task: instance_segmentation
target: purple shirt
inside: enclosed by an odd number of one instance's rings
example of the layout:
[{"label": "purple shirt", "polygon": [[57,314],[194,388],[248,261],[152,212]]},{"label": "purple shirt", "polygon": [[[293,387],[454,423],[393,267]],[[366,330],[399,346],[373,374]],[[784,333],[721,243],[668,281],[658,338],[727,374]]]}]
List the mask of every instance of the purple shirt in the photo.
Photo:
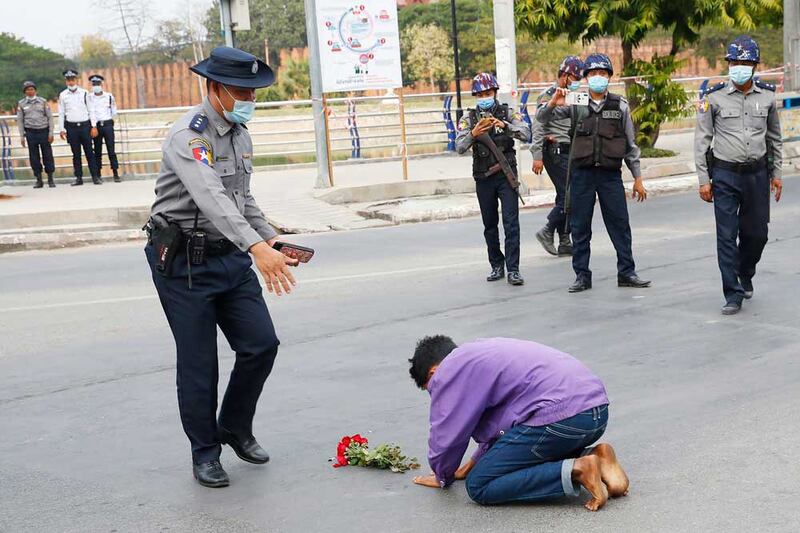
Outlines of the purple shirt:
[{"label": "purple shirt", "polygon": [[503,433],[518,424],[542,426],[568,418],[591,408],[607,404],[608,400],[603,383],[582,363],[570,355],[534,342],[505,338],[477,339],[458,347],[443,360],[427,385],[431,397],[429,449],[429,463],[441,485],[445,486],[451,483],[472,437],[480,445],[473,458],[476,462]]}]

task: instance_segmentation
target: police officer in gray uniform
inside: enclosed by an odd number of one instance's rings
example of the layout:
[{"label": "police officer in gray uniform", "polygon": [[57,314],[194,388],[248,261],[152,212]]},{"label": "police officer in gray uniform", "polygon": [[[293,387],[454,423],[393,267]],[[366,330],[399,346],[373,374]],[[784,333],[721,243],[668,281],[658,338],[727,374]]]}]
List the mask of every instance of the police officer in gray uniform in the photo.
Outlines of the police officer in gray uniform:
[{"label": "police officer in gray uniform", "polygon": [[695,137],[695,160],[700,184],[699,195],[707,202],[713,202],[716,222],[718,264],[721,272],[725,303],[721,312],[727,316],[741,311],[742,301],[753,296],[752,280],[767,240],[770,205],[770,188],[774,191],[776,201],[780,200],[782,189],[781,173],[782,155],[781,130],[774,91],[776,86],[752,78],[761,57],[757,43],[749,36],[740,36],[729,45],[725,58],[729,64],[729,81],[712,86],[702,93],[698,109]]},{"label": "police officer in gray uniform", "polygon": [[[555,84],[541,93],[537,99],[537,107],[532,127],[532,141],[530,147],[533,157],[533,172],[538,175],[545,168],[556,191],[555,204],[548,215],[546,225],[536,233],[536,237],[545,250],[552,255],[567,256],[572,255],[572,246],[566,222],[565,202],[567,178],[569,160],[571,124],[570,108],[566,106],[555,106],[553,97],[559,89],[577,91],[580,87],[580,82],[582,78],[583,62],[578,56],[566,56],[559,67],[558,76]],[[559,235],[558,250],[554,245],[554,233]]]},{"label": "police officer in gray uniform", "polygon": [[[279,343],[252,263],[260,271],[270,292],[290,292],[295,280],[288,267],[298,263],[272,248],[277,233],[271,228],[250,192],[250,181],[253,170],[251,137],[244,125],[254,114],[255,89],[273,84],[273,70],[252,55],[231,47],[216,47],[207,59],[189,69],[207,79],[208,96],[173,125],[163,145],[163,161],[155,187],[156,197],[147,227],[150,239],[145,249],[153,279],[177,347],[177,388],[181,421],[191,444],[194,477],[205,487],[227,487],[230,479],[220,463],[221,443],[230,445],[239,458],[251,463],[265,464],[270,458],[252,435],[252,422],[261,390],[273,366]],[[217,419],[217,330],[218,325],[237,356]]]},{"label": "police officer in gray uniform", "polygon": [[42,176],[43,166],[48,178],[48,186],[54,188],[55,184],[53,178],[55,167],[51,144],[53,140],[53,119],[50,107],[45,99],[36,94],[36,84],[31,81],[26,81],[22,84],[25,97],[18,102],[17,113],[17,123],[22,145],[28,147],[30,164],[36,180],[33,188],[43,188]]}]

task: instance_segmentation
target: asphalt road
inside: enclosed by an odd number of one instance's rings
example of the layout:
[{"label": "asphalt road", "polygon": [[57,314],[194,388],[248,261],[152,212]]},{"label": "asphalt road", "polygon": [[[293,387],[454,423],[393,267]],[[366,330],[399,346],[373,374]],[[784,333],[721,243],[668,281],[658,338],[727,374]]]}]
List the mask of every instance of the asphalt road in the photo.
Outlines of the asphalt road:
[{"label": "asphalt road", "polygon": [[[593,254],[594,290],[574,296],[565,291],[573,278],[568,261],[547,256],[533,238],[545,211],[525,213],[522,271],[528,283],[521,288],[483,282],[487,269],[479,219],[294,237],[319,251],[314,262],[298,271],[299,286],[292,296],[268,300],[282,343],[275,371],[267,384],[255,422],[255,434],[270,451],[273,462],[261,467],[240,462],[226,447],[222,459],[233,481],[227,490],[203,489],[192,480],[188,444],[179,425],[174,384],[174,345],[150,281],[140,245],[0,255],[0,532],[200,531],[382,531],[795,531],[797,524],[800,425],[794,419],[800,408],[800,290],[800,220],[799,179],[786,179],[787,195],[773,210],[770,240],[755,280],[756,295],[737,317],[720,316],[722,297],[715,253],[712,210],[691,194],[655,198],[631,208],[635,252],[640,274],[655,281],[651,290],[617,289],[612,248],[597,213]],[[374,443],[393,441],[424,460],[426,450],[428,397],[409,380],[406,362],[418,337],[441,331],[461,342],[482,336],[510,336],[537,340],[576,355],[605,380],[611,401],[611,421],[604,439],[614,444],[632,480],[631,495],[591,514],[570,498],[545,504],[481,507],[470,502],[461,483],[444,492],[411,485],[411,475],[333,467],[327,462],[342,435],[362,432]],[[220,335],[222,376],[234,358]]]}]

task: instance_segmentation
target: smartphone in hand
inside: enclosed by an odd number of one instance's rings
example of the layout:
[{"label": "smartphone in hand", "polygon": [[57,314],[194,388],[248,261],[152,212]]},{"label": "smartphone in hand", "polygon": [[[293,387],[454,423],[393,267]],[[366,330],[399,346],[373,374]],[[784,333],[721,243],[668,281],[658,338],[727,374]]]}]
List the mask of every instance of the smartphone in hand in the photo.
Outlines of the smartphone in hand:
[{"label": "smartphone in hand", "polygon": [[294,244],[278,241],[276,241],[273,246],[275,250],[279,251],[288,257],[293,259],[297,259],[300,263],[308,263],[314,255],[314,249]]}]

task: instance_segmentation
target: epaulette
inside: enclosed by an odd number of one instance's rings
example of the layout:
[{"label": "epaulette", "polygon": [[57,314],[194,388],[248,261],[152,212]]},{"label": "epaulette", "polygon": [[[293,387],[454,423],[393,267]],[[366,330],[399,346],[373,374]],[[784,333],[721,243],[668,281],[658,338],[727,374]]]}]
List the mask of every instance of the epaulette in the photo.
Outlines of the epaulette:
[{"label": "epaulette", "polygon": [[192,130],[196,132],[201,133],[207,128],[209,121],[207,117],[201,113],[199,113],[194,116],[190,122],[189,127]]},{"label": "epaulette", "polygon": [[759,79],[758,79],[756,80],[755,81],[755,85],[760,88],[774,92],[776,91],[776,86],[773,84],[768,83],[763,81]]},{"label": "epaulette", "polygon": [[703,97],[714,92],[723,88],[726,86],[726,82],[720,82],[716,84],[706,88],[706,90],[701,93],[699,97]]}]

